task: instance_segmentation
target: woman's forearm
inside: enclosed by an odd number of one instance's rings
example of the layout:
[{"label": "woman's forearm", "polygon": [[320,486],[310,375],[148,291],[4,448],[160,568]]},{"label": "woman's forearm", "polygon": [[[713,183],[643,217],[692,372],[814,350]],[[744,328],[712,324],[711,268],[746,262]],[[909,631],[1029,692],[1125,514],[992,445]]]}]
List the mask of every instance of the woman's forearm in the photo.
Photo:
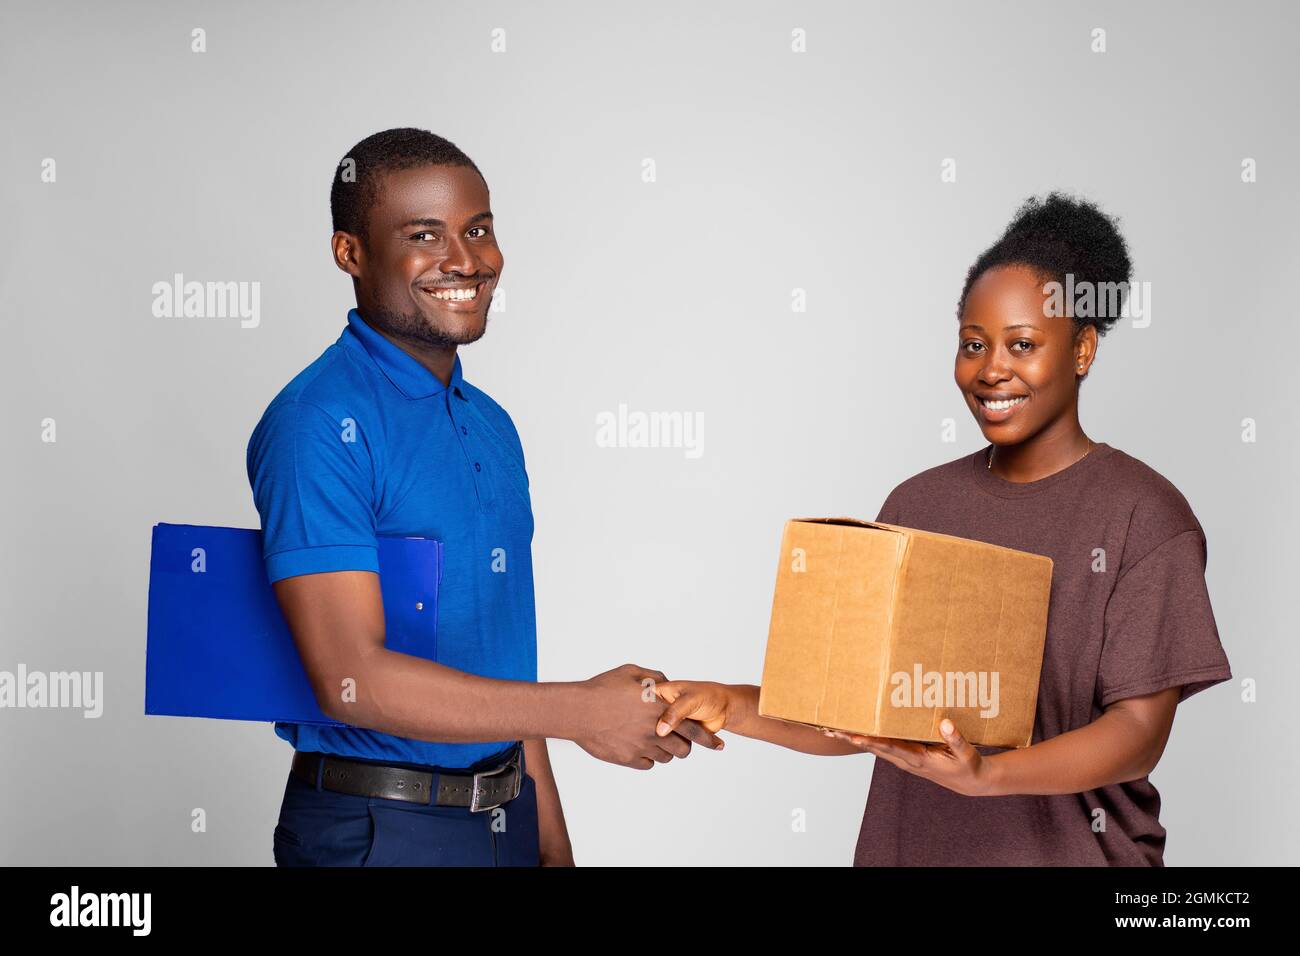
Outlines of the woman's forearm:
[{"label": "woman's forearm", "polygon": [[1088,725],[1019,750],[1006,751],[986,757],[989,774],[989,790],[984,796],[999,796],[1019,794],[1054,795],[1078,793],[1141,778],[1149,773],[1162,752],[1167,733],[1161,734],[1159,728],[1135,719],[1127,711],[1111,709]]},{"label": "woman's forearm", "polygon": [[762,740],[805,753],[820,755],[845,755],[862,753],[860,749],[845,741],[828,737],[816,728],[758,715],[759,687],[752,685],[728,685],[736,704],[735,721],[728,721],[726,729],[741,736]]}]

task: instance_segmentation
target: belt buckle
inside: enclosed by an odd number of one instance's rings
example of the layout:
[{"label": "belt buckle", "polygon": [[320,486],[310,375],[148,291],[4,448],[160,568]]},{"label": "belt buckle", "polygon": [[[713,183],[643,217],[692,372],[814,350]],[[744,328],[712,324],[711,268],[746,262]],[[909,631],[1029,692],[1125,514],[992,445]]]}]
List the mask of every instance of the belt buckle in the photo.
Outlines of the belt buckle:
[{"label": "belt buckle", "polygon": [[[498,808],[507,800],[488,806],[481,805],[478,800],[483,791],[479,778],[494,777],[514,769],[519,774],[519,763],[517,754],[503,765],[493,770],[476,772],[473,776],[470,806],[470,812],[480,812]],[[517,775],[515,783],[514,792],[509,799],[513,799],[518,796],[522,786],[521,778]]]}]

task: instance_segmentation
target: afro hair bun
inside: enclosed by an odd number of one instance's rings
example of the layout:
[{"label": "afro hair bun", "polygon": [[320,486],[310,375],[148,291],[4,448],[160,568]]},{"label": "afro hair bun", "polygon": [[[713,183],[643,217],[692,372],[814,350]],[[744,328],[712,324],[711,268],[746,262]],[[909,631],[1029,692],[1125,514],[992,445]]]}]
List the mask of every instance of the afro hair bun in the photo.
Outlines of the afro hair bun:
[{"label": "afro hair bun", "polygon": [[[1082,288],[1084,282],[1099,290],[1109,288],[1105,283],[1118,286],[1121,306],[1126,297],[1132,266],[1127,247],[1115,221],[1091,202],[1054,191],[1043,197],[1031,197],[1022,204],[998,241],[979,256],[968,272],[958,307],[958,315],[963,313],[971,287],[987,270],[1004,265],[1022,265],[1031,267],[1065,287]],[[1105,334],[1120,318],[1120,309],[1102,309],[1100,315],[1072,314],[1077,327],[1094,326],[1099,335]]]}]

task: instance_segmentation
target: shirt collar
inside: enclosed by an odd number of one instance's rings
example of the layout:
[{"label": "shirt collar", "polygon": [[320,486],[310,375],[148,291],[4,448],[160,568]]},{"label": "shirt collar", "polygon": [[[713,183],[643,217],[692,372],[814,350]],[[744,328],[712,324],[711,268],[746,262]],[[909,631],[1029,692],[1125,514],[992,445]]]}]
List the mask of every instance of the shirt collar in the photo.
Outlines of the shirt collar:
[{"label": "shirt collar", "polygon": [[455,357],[449,386],[444,386],[438,378],[413,356],[370,327],[354,307],[347,315],[348,326],[343,333],[344,338],[351,336],[352,341],[361,346],[394,386],[408,399],[424,399],[443,393],[450,387],[455,393],[460,394],[462,373],[459,355]]}]

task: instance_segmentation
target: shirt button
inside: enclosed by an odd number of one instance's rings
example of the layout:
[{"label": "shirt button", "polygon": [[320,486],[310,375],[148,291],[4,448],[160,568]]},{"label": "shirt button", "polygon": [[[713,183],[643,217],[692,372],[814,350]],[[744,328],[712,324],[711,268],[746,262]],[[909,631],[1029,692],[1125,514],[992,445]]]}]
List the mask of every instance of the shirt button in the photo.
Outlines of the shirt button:
[{"label": "shirt button", "polygon": [[474,466],[477,472],[481,471],[481,466],[479,462],[474,462]]},{"label": "shirt button", "polygon": [[421,602],[417,602],[416,605],[416,610],[420,612],[423,608],[423,603]]},{"label": "shirt button", "polygon": [[468,434],[468,430],[466,426],[461,426],[461,430],[463,434]]}]

